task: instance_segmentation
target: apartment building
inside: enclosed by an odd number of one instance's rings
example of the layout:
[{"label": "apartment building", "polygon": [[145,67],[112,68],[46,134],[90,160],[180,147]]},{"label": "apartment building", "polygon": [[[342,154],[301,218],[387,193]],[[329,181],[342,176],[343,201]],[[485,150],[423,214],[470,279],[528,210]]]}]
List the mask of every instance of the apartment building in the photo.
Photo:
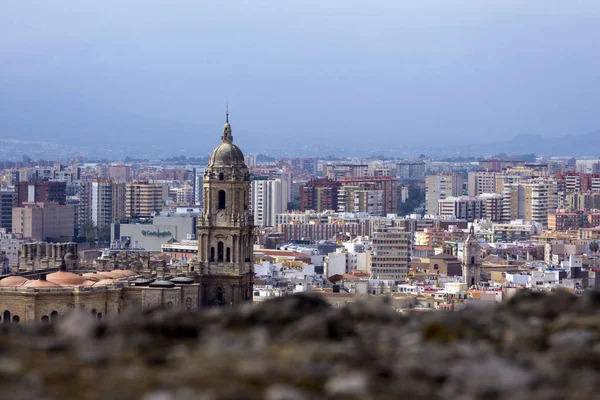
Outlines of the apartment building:
[{"label": "apartment building", "polygon": [[303,184],[300,188],[300,194],[301,202],[300,206],[302,211],[311,210],[318,212],[322,212],[326,210],[336,210],[338,202],[338,191],[341,186],[341,182],[328,179],[315,179]]},{"label": "apartment building", "polygon": [[274,180],[255,180],[251,182],[250,205],[254,218],[254,224],[259,227],[272,226],[276,226],[276,215],[281,213],[287,209],[288,189],[286,185],[285,186],[279,178]]},{"label": "apartment building", "polygon": [[148,181],[135,180],[126,185],[125,206],[125,214],[126,218],[145,218],[153,216],[154,214],[162,209],[164,198],[164,186],[160,183],[152,183]]},{"label": "apartment building", "polygon": [[119,182],[123,182],[127,183],[131,181],[132,175],[132,168],[130,165],[120,164],[109,165],[107,173],[108,178],[114,181]]},{"label": "apartment building", "polygon": [[485,201],[476,197],[460,196],[458,197],[450,197],[438,201],[438,215],[444,217],[453,217],[466,220],[471,222],[477,219],[485,218]]},{"label": "apartment building", "polygon": [[550,184],[545,180],[535,180],[524,185],[524,199],[525,203],[524,212],[524,219],[529,221],[538,222],[547,227],[548,219],[548,214],[550,210]]},{"label": "apartment building", "polygon": [[373,248],[371,260],[371,273],[374,278],[379,279],[386,279],[398,281],[406,281],[410,262],[411,246],[411,237],[410,232],[402,228],[393,226],[379,225],[377,229],[373,234]]},{"label": "apartment building", "polygon": [[468,173],[468,196],[473,197],[479,196],[484,193],[496,193],[496,177],[497,173],[492,171],[474,171]]},{"label": "apartment building", "polygon": [[[341,182],[343,186],[349,186],[358,188],[359,192],[363,188],[367,188],[372,191],[370,194],[365,194],[355,197],[352,201],[357,201],[360,209],[361,196],[364,205],[363,208],[365,209],[369,208],[369,201],[373,211],[379,213],[375,215],[397,214],[398,210],[398,182],[397,178],[389,176],[372,176],[374,177],[350,178],[343,178]],[[380,195],[382,199],[381,208],[378,210],[377,199]],[[374,196],[371,200],[367,197],[370,195]],[[379,191],[381,192],[377,194],[373,191]]]},{"label": "apartment building", "polygon": [[56,202],[62,205],[66,204],[66,182],[52,181],[43,180],[45,181],[31,181],[17,182],[15,186],[15,200],[14,205],[17,207],[22,207],[24,203],[47,202]]},{"label": "apartment building", "polygon": [[15,192],[11,190],[0,190],[0,228],[4,228],[8,232],[10,232],[12,228],[12,210],[15,196]]},{"label": "apartment building", "polygon": [[565,208],[572,210],[585,210],[600,209],[600,192],[595,193],[593,192],[575,192],[566,194],[565,198],[564,203]]},{"label": "apartment building", "polygon": [[502,212],[501,217],[502,221],[507,222],[512,220],[523,219],[529,221],[541,223],[543,226],[547,226],[548,220],[548,213],[556,209],[555,199],[553,189],[553,184],[547,179],[540,178],[532,180],[503,184],[502,193],[503,197],[502,202]]},{"label": "apartment building", "polygon": [[462,195],[463,181],[462,176],[455,173],[443,173],[435,175],[428,175],[426,179],[426,210],[428,214],[435,215],[439,212],[439,206],[438,202],[449,197],[457,197]]},{"label": "apartment building", "polygon": [[561,232],[566,231],[571,229],[583,227],[586,223],[586,217],[582,211],[578,212],[570,212],[560,211],[562,212],[550,213],[548,215],[548,230],[553,231],[557,231]]},{"label": "apartment building", "polygon": [[384,198],[384,190],[377,190],[375,182],[359,182],[358,184],[352,185],[345,185],[340,188],[338,194],[338,203],[337,210],[340,212],[347,212],[354,213],[363,212],[375,216],[384,216],[385,205]]},{"label": "apartment building", "polygon": [[416,160],[412,161],[401,161],[397,163],[397,176],[401,181],[410,180],[421,180],[425,179],[426,172],[427,170],[425,162],[421,160]]},{"label": "apartment building", "polygon": [[97,227],[109,226],[113,222],[125,217],[126,191],[126,183],[101,179],[95,179],[91,184],[91,219]]},{"label": "apartment building", "polygon": [[323,177],[334,180],[340,180],[343,178],[356,178],[368,176],[368,164],[345,164],[330,163],[323,165]]},{"label": "apartment building", "polygon": [[75,229],[75,215],[73,206],[69,205],[62,205],[52,202],[42,202],[40,203],[24,203],[22,207],[17,207],[13,208],[12,221],[13,229],[13,233],[22,235],[28,239],[44,241],[50,238],[73,237]]}]

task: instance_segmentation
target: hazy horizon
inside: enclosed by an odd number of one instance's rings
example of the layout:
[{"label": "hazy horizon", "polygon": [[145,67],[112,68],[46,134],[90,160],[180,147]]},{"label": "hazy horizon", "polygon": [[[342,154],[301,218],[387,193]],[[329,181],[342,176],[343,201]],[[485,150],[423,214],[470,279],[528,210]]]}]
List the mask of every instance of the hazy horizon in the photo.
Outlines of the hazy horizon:
[{"label": "hazy horizon", "polygon": [[193,147],[199,154],[213,147],[218,140],[228,99],[235,141],[249,152],[299,142],[394,148],[438,145],[448,140],[465,144],[501,141],[526,133],[548,137],[589,132],[600,128],[600,118],[594,108],[600,101],[600,57],[597,53],[597,41],[600,31],[600,5],[592,1],[565,4],[561,1],[404,1],[371,1],[368,7],[357,1],[304,1],[298,4],[273,1],[234,1],[212,4],[195,1],[108,1],[91,3],[59,0],[12,2],[0,16],[0,92],[0,136],[29,138],[56,134],[66,139],[90,133],[109,142],[122,140],[158,143],[166,137],[173,139],[173,154]]}]

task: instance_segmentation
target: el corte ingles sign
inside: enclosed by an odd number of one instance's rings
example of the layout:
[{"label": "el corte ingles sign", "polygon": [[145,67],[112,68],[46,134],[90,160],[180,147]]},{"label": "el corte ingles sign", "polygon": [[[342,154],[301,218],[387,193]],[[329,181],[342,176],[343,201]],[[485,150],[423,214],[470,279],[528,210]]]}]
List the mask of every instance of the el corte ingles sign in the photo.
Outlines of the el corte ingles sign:
[{"label": "el corte ingles sign", "polygon": [[151,236],[162,237],[173,236],[171,232],[172,231],[162,231],[159,229],[155,231],[146,230],[142,230],[141,232],[143,236]]}]

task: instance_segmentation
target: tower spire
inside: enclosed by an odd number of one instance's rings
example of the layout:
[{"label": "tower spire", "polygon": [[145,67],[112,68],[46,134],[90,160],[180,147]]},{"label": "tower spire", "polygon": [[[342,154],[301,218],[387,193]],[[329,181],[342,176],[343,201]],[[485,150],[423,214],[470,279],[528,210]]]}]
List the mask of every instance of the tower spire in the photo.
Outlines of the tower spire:
[{"label": "tower spire", "polygon": [[228,109],[228,100],[226,103],[226,121],[223,128],[222,141],[225,143],[232,143],[233,139],[231,132],[231,127],[229,123],[228,116],[229,116]]}]

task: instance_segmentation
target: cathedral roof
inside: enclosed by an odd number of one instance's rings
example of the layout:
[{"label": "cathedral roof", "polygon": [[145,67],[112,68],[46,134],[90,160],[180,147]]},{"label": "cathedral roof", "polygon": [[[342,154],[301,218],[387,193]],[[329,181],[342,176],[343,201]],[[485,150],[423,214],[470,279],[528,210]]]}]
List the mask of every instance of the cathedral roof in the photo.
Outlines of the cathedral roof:
[{"label": "cathedral roof", "polygon": [[194,283],[194,279],[183,276],[179,276],[169,280],[172,282],[176,284],[190,284]]},{"label": "cathedral roof", "polygon": [[0,287],[14,287],[21,286],[27,282],[28,280],[25,278],[21,276],[10,276],[0,280]]},{"label": "cathedral roof", "polygon": [[63,287],[59,284],[45,280],[46,279],[39,279],[37,280],[33,280],[29,281],[23,285],[23,287],[34,288],[59,288]]},{"label": "cathedral roof", "polygon": [[150,287],[174,287],[175,285],[174,283],[166,280],[157,280],[149,284]]},{"label": "cathedral roof", "polygon": [[233,144],[233,138],[231,132],[231,128],[228,119],[223,128],[222,143],[213,150],[209,160],[208,167],[215,166],[244,166],[245,168],[244,156],[241,150],[237,146]]},{"label": "cathedral roof", "polygon": [[115,280],[113,279],[103,279],[93,284],[94,287],[102,286],[106,286],[111,285],[115,283]]},{"label": "cathedral roof", "polygon": [[120,279],[128,276],[130,275],[126,274],[125,270],[121,270],[115,269],[117,270],[111,270],[113,271],[103,273],[103,274],[111,279]]},{"label": "cathedral roof", "polygon": [[55,283],[59,285],[66,286],[80,286],[85,284],[86,280],[83,276],[73,273],[59,270],[58,272],[52,273],[47,276],[47,281]]},{"label": "cathedral roof", "polygon": [[154,280],[152,279],[142,278],[138,278],[130,282],[132,285],[137,286],[146,286],[153,282]]},{"label": "cathedral roof", "polygon": [[101,272],[94,272],[92,273],[86,273],[82,274],[83,277],[89,280],[93,280],[98,281],[104,279],[111,279],[111,277]]}]

